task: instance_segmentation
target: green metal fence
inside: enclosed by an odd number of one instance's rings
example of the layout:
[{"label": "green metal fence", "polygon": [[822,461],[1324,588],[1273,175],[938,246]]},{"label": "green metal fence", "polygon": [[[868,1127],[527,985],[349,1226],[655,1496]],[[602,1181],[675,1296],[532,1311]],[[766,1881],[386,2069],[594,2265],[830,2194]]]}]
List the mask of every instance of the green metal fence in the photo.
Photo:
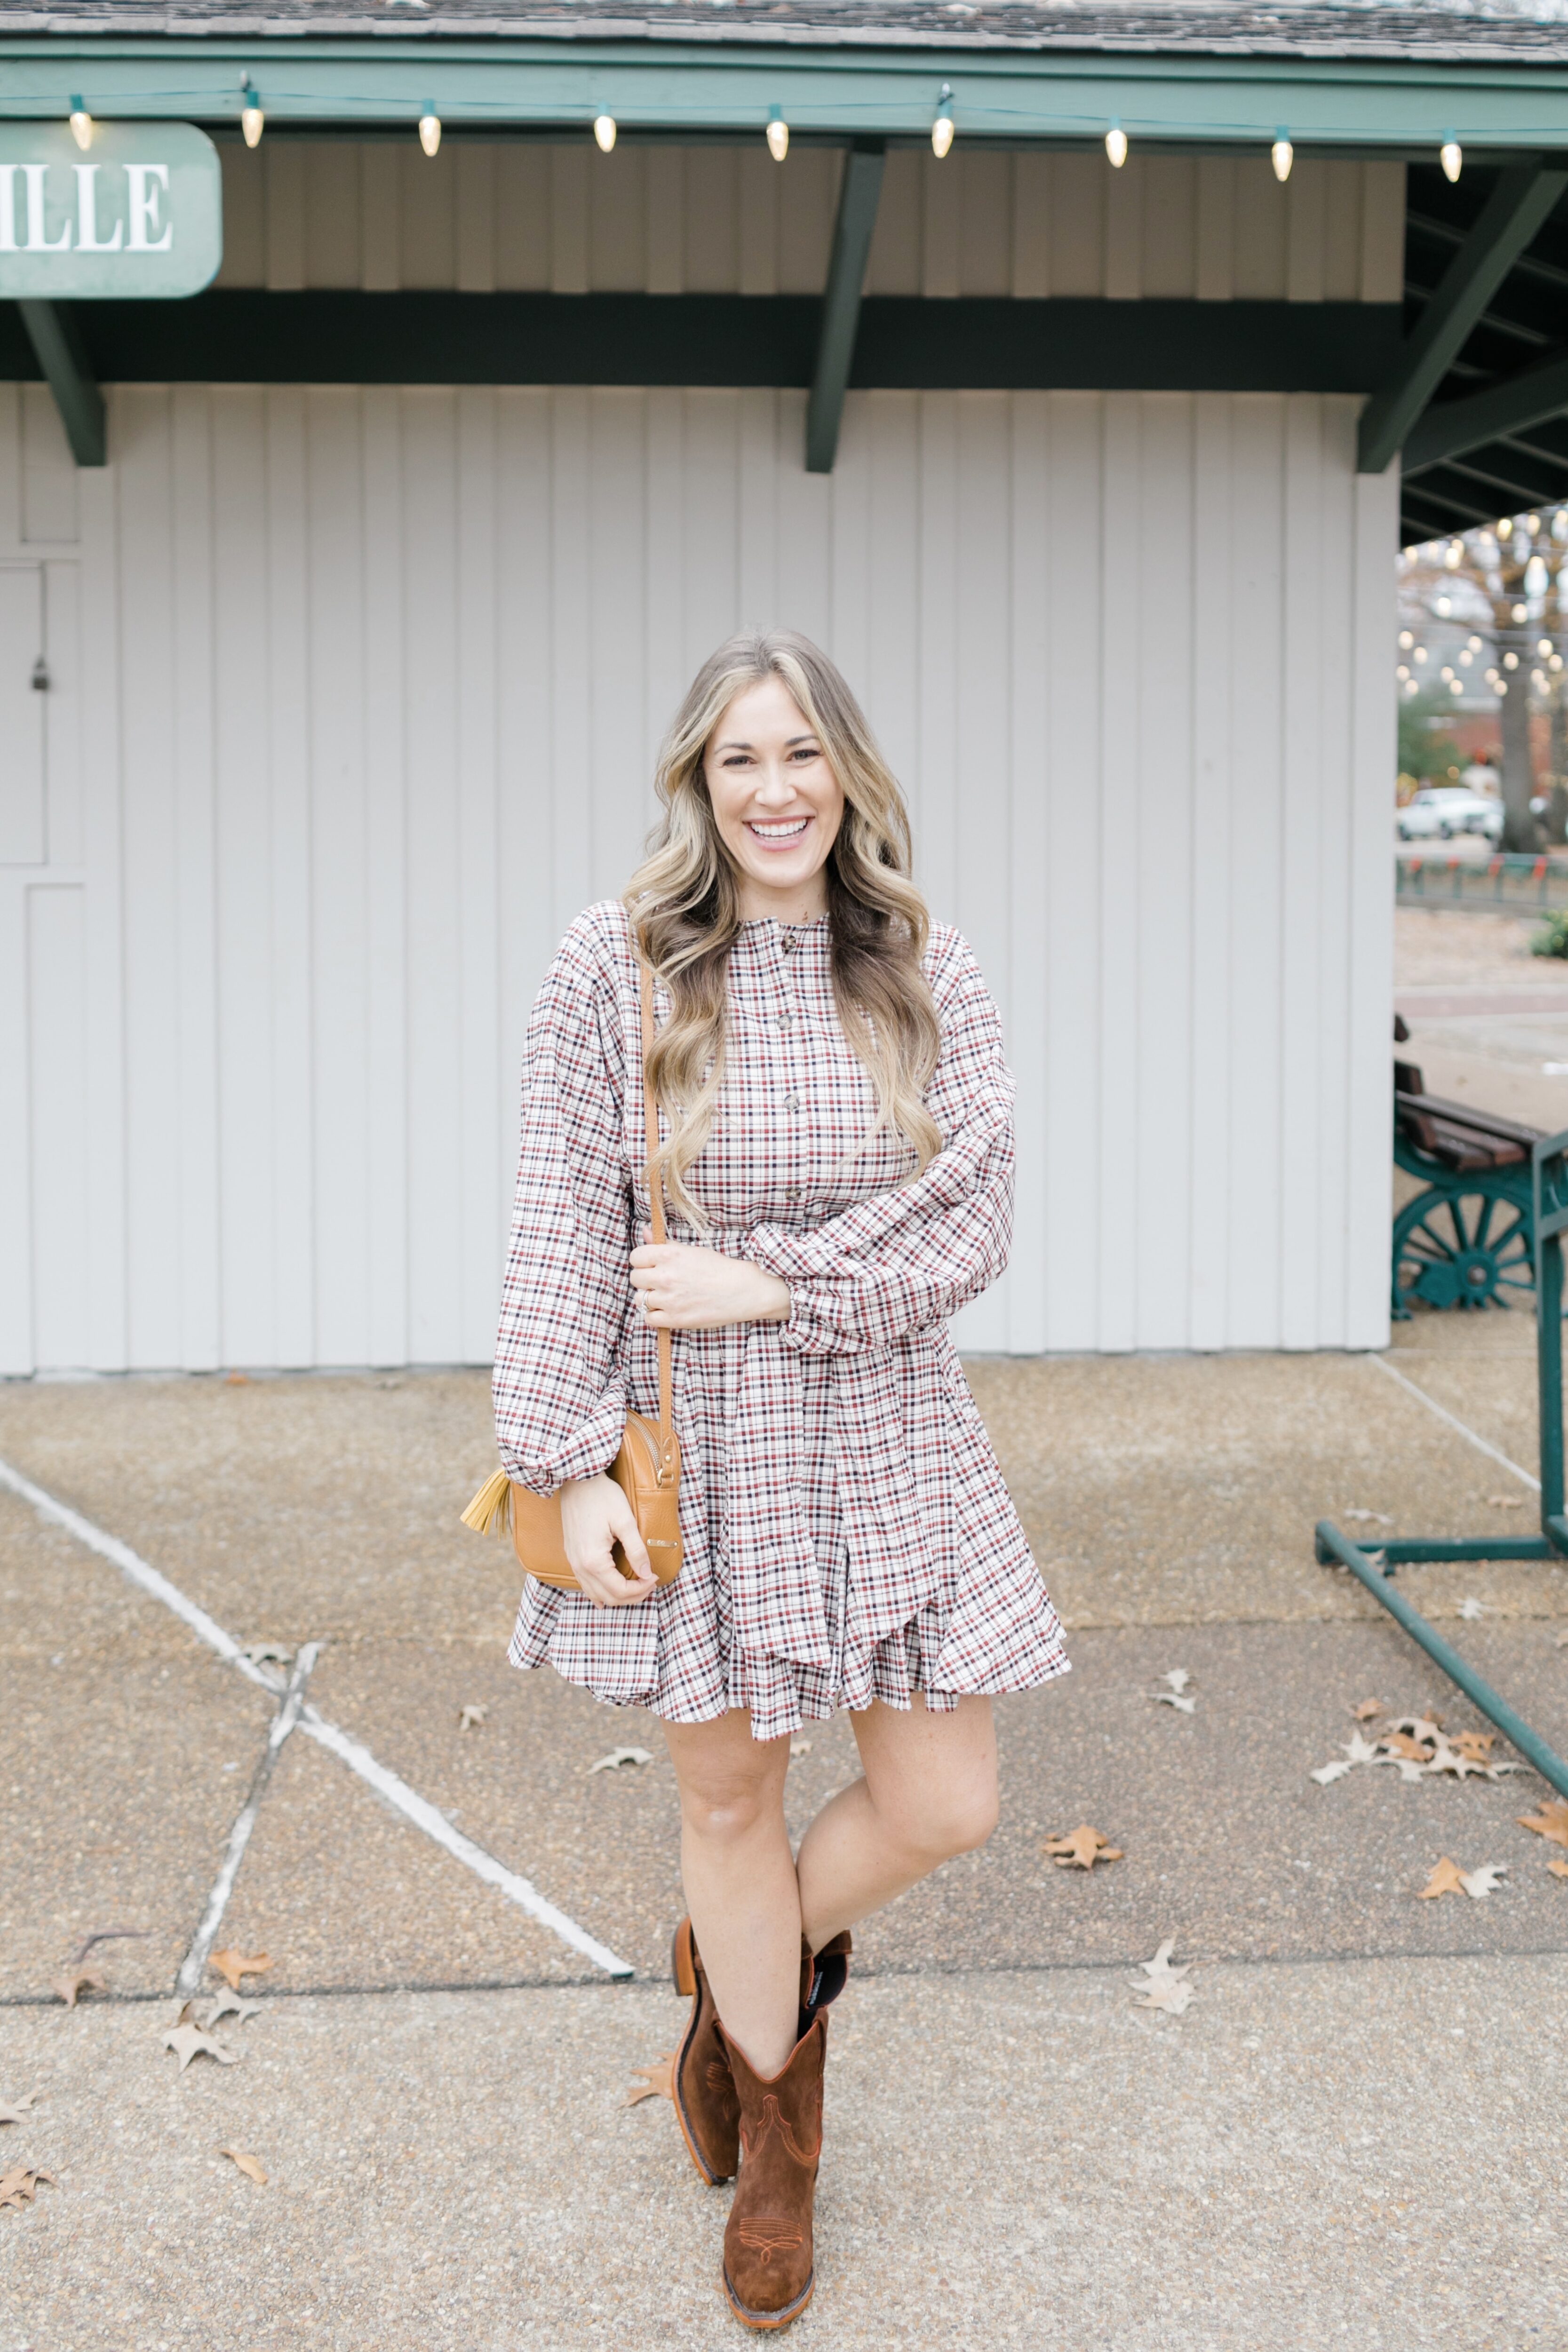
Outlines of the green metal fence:
[{"label": "green metal fence", "polygon": [[1544,855],[1497,853],[1481,862],[1445,851],[1396,856],[1396,902],[1517,906],[1523,911],[1568,907],[1568,864],[1558,864]]}]

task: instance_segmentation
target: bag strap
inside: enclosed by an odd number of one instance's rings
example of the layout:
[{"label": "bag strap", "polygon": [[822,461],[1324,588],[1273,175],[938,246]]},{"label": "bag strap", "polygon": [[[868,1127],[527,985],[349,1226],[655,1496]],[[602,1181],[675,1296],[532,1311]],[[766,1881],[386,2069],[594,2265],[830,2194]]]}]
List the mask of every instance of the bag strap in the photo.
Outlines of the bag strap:
[{"label": "bag strap", "polygon": [[[650,964],[639,950],[638,965],[646,1144],[646,1176],[649,1198],[652,1240],[661,1245],[668,1238],[664,1213],[662,1179],[657,1165],[659,1148],[658,1094],[648,1072],[655,1039],[653,975]],[[667,1327],[658,1332],[659,1372],[659,1423],[663,1454],[668,1455],[672,1437],[672,1334]]]}]

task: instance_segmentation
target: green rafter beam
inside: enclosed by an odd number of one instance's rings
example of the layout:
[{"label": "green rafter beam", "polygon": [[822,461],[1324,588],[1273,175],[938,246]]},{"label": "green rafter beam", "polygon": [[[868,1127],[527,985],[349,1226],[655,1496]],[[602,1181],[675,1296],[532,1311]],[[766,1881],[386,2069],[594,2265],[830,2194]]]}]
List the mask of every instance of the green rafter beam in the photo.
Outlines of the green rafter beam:
[{"label": "green rafter beam", "polygon": [[1511,266],[1544,224],[1568,184],[1568,171],[1547,169],[1537,160],[1504,169],[1466,242],[1455,257],[1406,343],[1393,379],[1366,404],[1359,426],[1357,466],[1361,474],[1380,475],[1395,457]]},{"label": "green rafter beam", "polygon": [[16,304],[41,370],[52,392],[74,459],[80,467],[100,467],[107,464],[107,439],[104,404],[68,305],[39,299],[23,299]]},{"label": "green rafter beam", "polygon": [[1560,358],[1512,375],[1481,392],[1427,409],[1408,435],[1402,452],[1405,475],[1503,437],[1512,436],[1568,411],[1568,359]]},{"label": "green rafter beam", "polygon": [[882,142],[856,141],[846,156],[807,414],[805,434],[805,470],[825,475],[833,471],[854,352],[868,260],[876,222],[885,163],[885,149]]}]

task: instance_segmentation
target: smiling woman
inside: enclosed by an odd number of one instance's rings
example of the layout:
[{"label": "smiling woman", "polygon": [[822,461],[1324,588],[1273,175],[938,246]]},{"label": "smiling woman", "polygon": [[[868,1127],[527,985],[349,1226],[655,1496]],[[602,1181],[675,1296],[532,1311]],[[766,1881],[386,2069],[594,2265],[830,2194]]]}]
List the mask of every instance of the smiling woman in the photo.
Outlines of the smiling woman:
[{"label": "smiling woman", "polygon": [[[494,1379],[498,1438],[509,1478],[539,1496],[560,1494],[563,1539],[577,1589],[527,1582],[510,1654],[520,1667],[549,1664],[608,1703],[645,1705],[662,1718],[681,1794],[683,1875],[691,1915],[676,1930],[676,1982],[694,2001],[674,2071],[674,2105],[694,2164],[710,2184],[740,2174],[725,2236],[723,2283],[731,2308],[752,2327],[782,2326],[808,2303],[827,2006],[847,1979],[851,1925],[991,1832],[998,1802],[989,1694],[1042,1684],[1067,1670],[1059,1632],[945,1326],[1005,1265],[1013,1196],[1013,1093],[995,1012],[965,941],[931,923],[913,882],[903,796],[845,681],[808,640],[781,632],[732,638],[703,666],[669,731],[656,776],[665,817],[626,898],[579,917],[548,975],[530,1024],[520,1172]],[[681,1570],[657,1584],[627,1496],[607,1474],[628,1414],[651,1407],[663,1333],[673,1334]],[[864,1776],[830,1800],[792,1854],[782,1804],[792,1732],[849,1707]],[[645,1152],[649,1093],[658,1113],[653,1181],[669,1200],[671,1239],[653,1241]],[[653,968],[657,1035],[645,1058],[637,1051],[640,963]]]}]

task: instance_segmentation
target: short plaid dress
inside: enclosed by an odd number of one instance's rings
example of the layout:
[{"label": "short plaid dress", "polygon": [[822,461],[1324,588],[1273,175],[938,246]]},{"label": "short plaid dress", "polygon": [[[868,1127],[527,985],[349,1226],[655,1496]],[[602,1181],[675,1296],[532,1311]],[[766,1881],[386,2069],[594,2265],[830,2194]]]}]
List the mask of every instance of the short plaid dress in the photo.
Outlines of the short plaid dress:
[{"label": "short plaid dress", "polygon": [[[803,926],[748,921],[731,950],[725,1076],[710,1138],[686,1180],[711,1224],[704,1234],[670,1213],[669,1235],[752,1260],[790,1286],[789,1320],[674,1333],[674,1413],[681,1454],[682,1573],[639,1604],[616,1609],[527,1580],[509,1655],[519,1668],[548,1664],[607,1703],[644,1706],[669,1721],[700,1722],[744,1707],[759,1740],[873,1700],[951,1712],[959,1696],[1033,1687],[1068,1671],[1061,1633],[946,1328],[947,1318],[1001,1273],[1009,1248],[1014,1168],[1013,1085],[1002,1055],[999,1021],[969,948],[954,930],[934,928],[925,960],[944,1039],[927,1099],[945,1145],[916,1181],[904,1139],[885,1133],[859,1150],[873,1121],[874,1093],[836,1016],[826,918]],[[539,1495],[608,1467],[627,1411],[658,1412],[658,1339],[634,1309],[627,1256],[649,1234],[643,1150],[637,971],[626,909],[612,901],[589,908],[569,930],[532,1009],[525,1057],[521,1162],[493,1381],[500,1453],[510,1476]]]}]

